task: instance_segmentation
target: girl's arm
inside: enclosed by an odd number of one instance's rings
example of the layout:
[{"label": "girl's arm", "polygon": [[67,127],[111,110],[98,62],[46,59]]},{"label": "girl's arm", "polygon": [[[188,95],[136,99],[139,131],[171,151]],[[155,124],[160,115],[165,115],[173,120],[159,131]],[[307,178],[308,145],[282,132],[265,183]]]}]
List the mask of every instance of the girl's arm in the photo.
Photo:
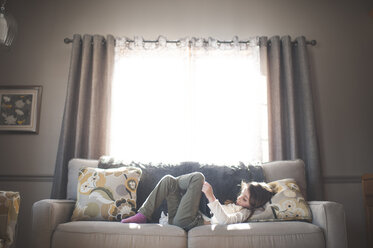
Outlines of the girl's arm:
[{"label": "girl's arm", "polygon": [[213,201],[215,202],[211,202],[207,204],[213,214],[213,215],[217,220],[219,224],[232,224],[245,222],[249,215],[249,210],[247,210],[243,208],[239,211],[231,214],[226,213],[226,212],[223,207],[218,200]]},{"label": "girl's arm", "polygon": [[202,187],[202,191],[205,195],[206,197],[209,201],[209,203],[214,202],[216,199],[214,195],[212,187],[209,183],[205,181]]},{"label": "girl's arm", "polygon": [[247,219],[248,215],[247,211],[244,209],[241,210],[232,214],[227,214],[220,203],[216,198],[214,195],[212,187],[209,183],[205,182],[202,188],[202,191],[205,195],[209,202],[208,206],[216,219],[217,219],[219,224],[231,224],[244,222]]}]

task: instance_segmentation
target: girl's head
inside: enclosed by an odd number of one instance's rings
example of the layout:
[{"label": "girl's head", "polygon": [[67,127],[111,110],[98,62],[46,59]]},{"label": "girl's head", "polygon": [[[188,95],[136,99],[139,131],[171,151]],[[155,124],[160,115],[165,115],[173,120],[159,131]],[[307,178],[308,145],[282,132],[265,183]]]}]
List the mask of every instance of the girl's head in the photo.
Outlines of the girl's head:
[{"label": "girl's head", "polygon": [[269,186],[268,184],[255,182],[247,183],[242,182],[241,185],[241,192],[237,199],[236,204],[243,207],[248,208],[252,212],[251,216],[255,210],[256,209],[263,207],[271,198],[274,194],[272,190]]}]

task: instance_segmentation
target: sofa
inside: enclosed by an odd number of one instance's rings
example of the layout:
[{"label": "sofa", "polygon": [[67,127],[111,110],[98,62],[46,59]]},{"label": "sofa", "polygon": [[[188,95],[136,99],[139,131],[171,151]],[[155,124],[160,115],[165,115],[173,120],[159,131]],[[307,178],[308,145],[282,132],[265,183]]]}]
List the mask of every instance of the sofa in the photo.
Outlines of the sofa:
[{"label": "sofa", "polygon": [[[33,204],[32,228],[33,248],[60,248],[65,247],[74,248],[91,247],[89,248],[150,247],[154,248],[161,247],[183,248],[212,247],[217,248],[224,247],[237,248],[241,247],[270,248],[284,247],[289,248],[297,247],[328,248],[347,248],[347,239],[344,208],[340,203],[325,201],[308,201],[312,214],[312,223],[302,221],[253,222],[225,225],[206,225],[195,227],[187,232],[177,226],[154,223],[138,224],[125,224],[115,221],[70,221],[76,200],[77,175],[80,168],[85,167],[98,167],[98,160],[72,159],[69,163],[67,194],[67,200],[44,199]],[[303,160],[276,161],[261,164],[266,183],[286,178],[293,178],[298,184],[302,192],[306,195],[306,185],[305,166]]]}]

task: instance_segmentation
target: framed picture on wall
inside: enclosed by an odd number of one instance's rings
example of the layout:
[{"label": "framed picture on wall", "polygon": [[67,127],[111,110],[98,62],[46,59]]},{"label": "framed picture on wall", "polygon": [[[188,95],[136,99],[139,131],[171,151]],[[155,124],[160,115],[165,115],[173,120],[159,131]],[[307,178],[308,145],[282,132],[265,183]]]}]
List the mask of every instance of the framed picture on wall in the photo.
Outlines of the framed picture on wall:
[{"label": "framed picture on wall", "polygon": [[41,103],[42,90],[42,86],[0,86],[0,132],[12,132],[39,133],[39,126]]}]

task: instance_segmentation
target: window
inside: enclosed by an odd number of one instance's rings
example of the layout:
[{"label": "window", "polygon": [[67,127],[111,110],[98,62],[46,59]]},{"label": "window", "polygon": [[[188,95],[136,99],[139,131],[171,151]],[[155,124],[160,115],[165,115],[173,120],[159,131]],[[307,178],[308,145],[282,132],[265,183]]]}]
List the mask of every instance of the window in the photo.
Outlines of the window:
[{"label": "window", "polygon": [[245,49],[221,49],[190,47],[174,47],[153,49],[133,48],[122,47],[115,64],[112,102],[111,155],[128,161],[174,163],[185,161],[197,161],[201,163],[228,164],[235,164],[239,162],[268,161],[267,95],[266,80],[260,73],[257,56],[259,48],[253,47]]}]

